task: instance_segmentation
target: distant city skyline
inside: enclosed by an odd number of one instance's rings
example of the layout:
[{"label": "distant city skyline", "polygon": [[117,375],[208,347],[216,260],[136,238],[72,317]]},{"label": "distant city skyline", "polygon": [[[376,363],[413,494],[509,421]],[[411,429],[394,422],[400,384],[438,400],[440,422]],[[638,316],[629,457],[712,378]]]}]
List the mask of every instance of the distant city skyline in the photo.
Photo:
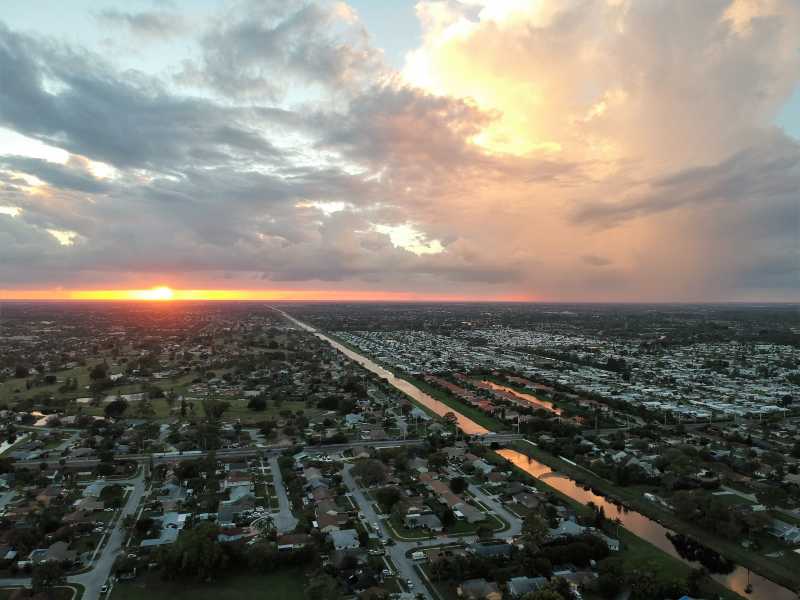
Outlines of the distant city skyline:
[{"label": "distant city skyline", "polygon": [[800,302],[800,4],[792,0],[719,0],[660,2],[625,0],[246,1],[173,0],[7,2],[0,9],[0,299],[118,299],[411,300]]}]

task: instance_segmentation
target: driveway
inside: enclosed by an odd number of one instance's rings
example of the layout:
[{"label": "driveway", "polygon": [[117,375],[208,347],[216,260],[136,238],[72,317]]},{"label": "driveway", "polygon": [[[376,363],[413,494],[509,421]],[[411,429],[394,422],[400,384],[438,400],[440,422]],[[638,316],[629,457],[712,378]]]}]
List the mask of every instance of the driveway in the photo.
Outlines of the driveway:
[{"label": "driveway", "polygon": [[298,521],[292,513],[289,499],[282,479],[277,456],[272,456],[269,461],[273,477],[273,485],[278,498],[279,512],[273,514],[273,520],[276,530],[280,533],[287,533],[293,531],[297,525]]},{"label": "driveway", "polygon": [[468,489],[480,502],[489,508],[491,512],[501,517],[509,524],[509,528],[497,533],[495,537],[502,538],[507,538],[516,536],[520,534],[522,529],[522,522],[519,518],[503,507],[499,501],[487,495],[477,486],[473,484],[469,484]]}]

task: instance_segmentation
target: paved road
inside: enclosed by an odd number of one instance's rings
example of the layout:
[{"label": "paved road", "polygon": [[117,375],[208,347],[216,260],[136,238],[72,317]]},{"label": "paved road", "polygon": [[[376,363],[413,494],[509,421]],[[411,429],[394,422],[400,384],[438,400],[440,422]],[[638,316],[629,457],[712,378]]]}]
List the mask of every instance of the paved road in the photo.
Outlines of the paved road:
[{"label": "paved road", "polygon": [[510,528],[498,533],[498,537],[513,537],[522,533],[522,522],[519,518],[503,507],[501,503],[493,497],[487,495],[477,486],[473,484],[469,484],[468,489],[479,501],[490,509],[492,513],[497,514],[507,522]]},{"label": "paved road", "polygon": [[[426,540],[416,541],[396,541],[395,545],[386,547],[387,553],[391,558],[398,570],[398,576],[405,580],[411,580],[414,586],[413,593],[421,593],[425,598],[432,599],[418,572],[413,568],[414,562],[405,555],[408,550],[419,550],[432,546],[439,546],[464,542],[468,543],[477,540],[477,536],[469,535],[456,537],[441,536]],[[370,523],[377,523],[384,537],[390,537],[383,521],[376,513],[371,502],[365,496],[363,491],[353,478],[351,471],[354,465],[349,463],[344,466],[342,473],[342,480],[366,521]],[[520,535],[522,527],[522,523],[520,519],[505,509],[498,501],[482,492],[478,487],[470,485],[469,489],[477,498],[481,502],[508,522],[511,528],[498,533],[498,537],[508,537]]]},{"label": "paved road", "polygon": [[[369,441],[360,441],[338,444],[307,446],[302,449],[308,454],[332,454],[348,449],[370,447],[378,449],[420,445],[425,443],[424,439],[416,439]],[[152,458],[153,464],[169,463],[178,460],[189,460],[198,459],[206,455],[206,451],[188,451],[182,454],[178,453],[160,454],[136,454],[117,456],[117,460],[133,461],[143,463],[149,463]],[[216,451],[217,458],[242,458],[258,456],[262,454],[279,453],[285,450],[285,446],[266,446],[260,447],[221,449]],[[49,458],[45,460],[15,461],[15,466],[38,469],[43,462],[51,466],[61,465],[60,460],[65,460],[65,465],[79,468],[96,466],[100,461],[95,458],[77,459]],[[483,441],[490,442],[505,443],[511,441],[524,439],[523,434],[509,434],[484,435]]]},{"label": "paved road", "polygon": [[287,533],[293,531],[297,525],[298,521],[292,513],[289,499],[282,479],[277,456],[270,457],[269,462],[273,476],[273,485],[278,498],[279,512],[272,515],[276,530],[280,533]]},{"label": "paved road", "polygon": [[[420,593],[429,600],[433,599],[413,566],[413,561],[406,557],[405,553],[408,549],[417,547],[415,543],[402,542],[398,541],[395,545],[386,547],[387,553],[391,558],[398,570],[398,576],[405,581],[410,580],[414,586],[413,592]],[[375,512],[371,503],[366,498],[351,474],[352,464],[345,464],[342,474],[343,482],[348,489],[351,497],[356,503],[363,514],[366,521],[370,523],[377,523],[384,536],[390,537],[383,524]]]},{"label": "paved road", "polygon": [[68,581],[72,583],[81,583],[86,589],[82,600],[97,600],[100,595],[100,589],[108,579],[114,562],[122,549],[122,543],[125,537],[125,533],[122,523],[124,518],[128,515],[134,515],[145,492],[145,474],[146,468],[142,468],[136,478],[121,483],[131,486],[132,490],[125,505],[122,510],[105,546],[89,572],[70,577]]},{"label": "paved road", "polygon": [[[145,469],[141,469],[137,477],[128,480],[114,481],[113,483],[133,487],[125,505],[121,510],[104,546],[88,571],[67,577],[68,583],[78,583],[84,586],[85,590],[82,600],[97,600],[100,595],[100,589],[108,580],[114,561],[120,553],[125,535],[122,523],[125,516],[134,514],[145,491]],[[0,587],[4,586],[9,587],[30,586],[30,578],[8,578],[0,580]]]},{"label": "paved road", "polygon": [[6,507],[12,501],[16,494],[15,490],[10,490],[0,495],[0,510]]}]

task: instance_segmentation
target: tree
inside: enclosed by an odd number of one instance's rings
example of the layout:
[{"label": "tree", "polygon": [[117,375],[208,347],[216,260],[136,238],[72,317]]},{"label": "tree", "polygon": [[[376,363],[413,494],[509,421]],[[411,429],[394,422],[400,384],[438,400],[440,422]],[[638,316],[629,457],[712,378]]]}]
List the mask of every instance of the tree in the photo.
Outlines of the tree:
[{"label": "tree", "polygon": [[368,486],[372,486],[383,482],[386,478],[386,470],[384,466],[380,461],[373,459],[366,459],[356,463],[352,470],[353,475],[361,479],[364,484]]},{"label": "tree", "polygon": [[522,531],[524,538],[530,543],[540,545],[547,537],[549,530],[548,525],[542,517],[535,513],[531,513],[524,519]]},{"label": "tree", "polygon": [[708,580],[709,574],[706,568],[700,567],[691,569],[687,576],[687,583],[688,591],[691,596],[699,596],[702,592],[703,585]]},{"label": "tree", "polygon": [[456,522],[456,518],[454,512],[448,506],[443,512],[440,519],[443,527],[446,528],[452,527]]},{"label": "tree", "polygon": [[398,487],[386,487],[376,490],[373,495],[378,502],[381,508],[386,512],[391,512],[393,508],[402,498],[402,493]]},{"label": "tree", "polygon": [[461,494],[466,490],[468,485],[466,480],[462,477],[456,477],[452,479],[451,478],[449,486],[452,492],[456,494]]},{"label": "tree", "polygon": [[337,580],[329,575],[322,573],[316,576],[311,578],[305,589],[305,595],[308,600],[338,600],[342,595]]},{"label": "tree", "polygon": [[194,578],[199,581],[208,581],[225,571],[227,564],[227,557],[221,545],[217,540],[219,529],[214,523],[204,522],[194,528],[182,531],[177,541],[164,551],[163,559],[165,575],[175,577],[182,576]]},{"label": "tree", "polygon": [[795,442],[791,451],[792,456],[796,458],[800,458],[800,440],[799,440]]},{"label": "tree", "polygon": [[789,499],[789,494],[782,488],[776,485],[772,485],[756,491],[756,496],[759,502],[769,508],[773,508],[777,506],[785,506]]},{"label": "tree", "polygon": [[255,411],[263,411],[266,409],[267,403],[263,396],[257,396],[251,398],[248,403],[248,409]]},{"label": "tree", "polygon": [[108,366],[104,363],[99,363],[93,367],[89,374],[90,378],[94,381],[102,380],[107,378]]},{"label": "tree", "polygon": [[118,418],[122,416],[126,411],[128,406],[128,402],[122,398],[118,398],[107,404],[104,410],[105,416],[111,418]]},{"label": "tree", "polygon": [[31,587],[34,594],[43,593],[52,597],[54,588],[66,584],[66,577],[60,564],[52,561],[47,561],[37,565],[33,568],[31,582]]}]

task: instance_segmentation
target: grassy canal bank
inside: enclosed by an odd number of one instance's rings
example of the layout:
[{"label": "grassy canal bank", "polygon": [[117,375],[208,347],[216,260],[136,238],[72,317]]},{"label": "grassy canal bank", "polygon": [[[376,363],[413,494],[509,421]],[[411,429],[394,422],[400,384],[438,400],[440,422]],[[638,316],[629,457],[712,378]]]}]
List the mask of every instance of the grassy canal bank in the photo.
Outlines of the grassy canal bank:
[{"label": "grassy canal bank", "polygon": [[[800,589],[800,570],[791,568],[743,548],[734,542],[719,537],[700,529],[678,518],[670,511],[644,499],[638,486],[622,487],[600,477],[588,470],[565,461],[535,446],[526,443],[516,442],[508,446],[527,455],[584,485],[588,485],[613,502],[634,510],[674,531],[688,535],[727,558],[789,589]],[[369,357],[399,378],[404,379],[439,401],[491,431],[500,432],[508,429],[503,423],[464,403],[446,391],[432,386],[420,379],[393,368],[373,358]],[[684,563],[668,555],[648,542],[622,529],[627,538],[634,540],[630,547],[648,548],[666,562],[682,572],[689,569]],[[362,350],[332,335],[336,341],[360,354],[364,354]],[[725,598],[741,598],[718,584],[714,584],[726,592]],[[582,506],[570,499],[570,504]],[[560,497],[568,498],[556,491]],[[546,486],[546,482],[537,481]]]},{"label": "grassy canal bank", "polygon": [[788,565],[747,550],[735,542],[712,534],[679,518],[671,511],[645,499],[641,486],[621,487],[607,480],[582,467],[571,464],[531,444],[515,441],[508,446],[531,457],[574,480],[579,484],[589,486],[610,501],[640,513],[647,517],[676,532],[689,536],[727,558],[789,589],[800,589],[800,573]]}]

